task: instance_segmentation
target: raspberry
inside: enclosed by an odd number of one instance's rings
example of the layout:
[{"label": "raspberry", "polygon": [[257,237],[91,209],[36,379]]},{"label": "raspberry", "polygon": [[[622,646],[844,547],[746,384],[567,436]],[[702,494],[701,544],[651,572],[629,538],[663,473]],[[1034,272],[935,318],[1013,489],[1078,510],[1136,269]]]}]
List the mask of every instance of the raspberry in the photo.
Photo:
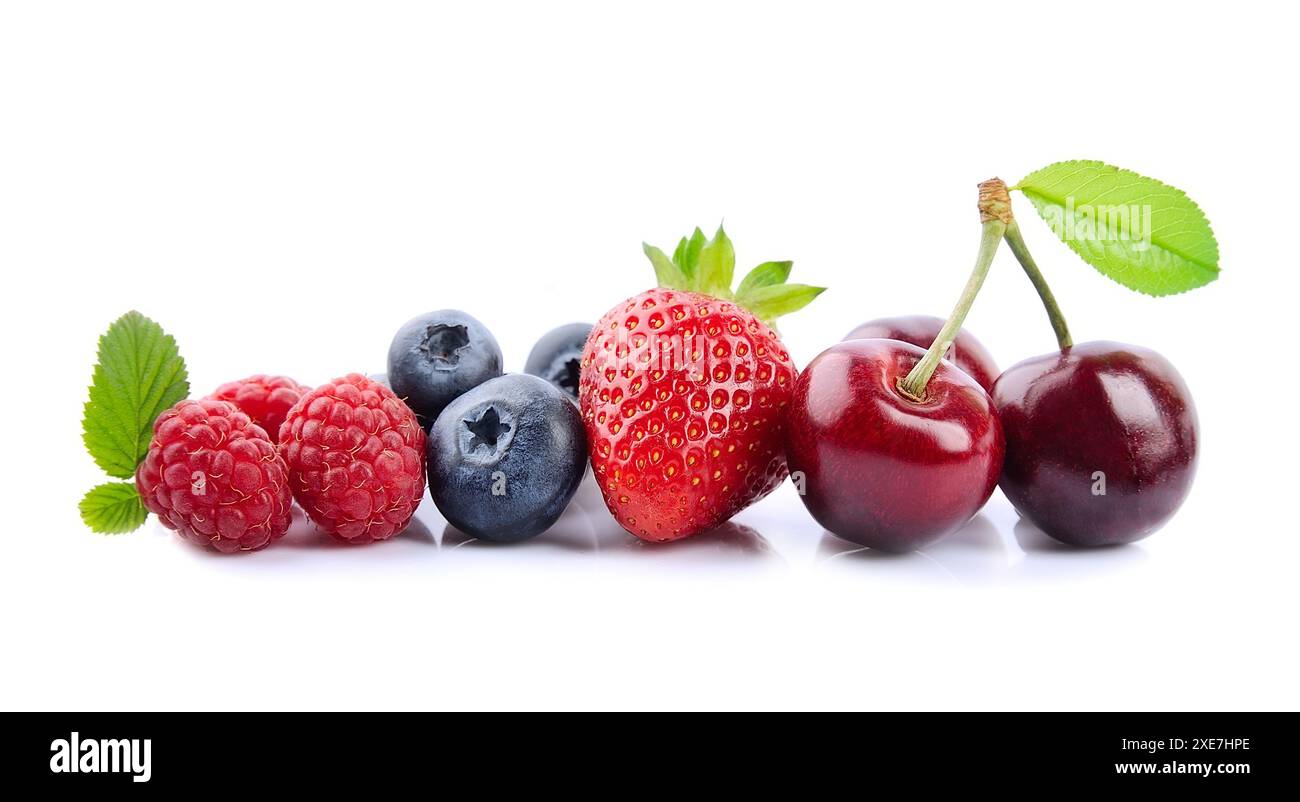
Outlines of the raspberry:
[{"label": "raspberry", "polygon": [[287,532],[292,501],[287,479],[287,469],[267,434],[235,406],[222,400],[182,400],[157,418],[148,452],[136,473],[136,485],[147,509],[156,514],[162,523],[189,541],[227,553],[260,549]]},{"label": "raspberry", "polygon": [[349,543],[366,543],[389,538],[405,529],[424,495],[425,435],[414,413],[389,388],[359,374],[350,374],[308,392],[290,411],[279,433],[279,453],[286,459],[292,492],[308,516],[325,531]]},{"label": "raspberry", "polygon": [[230,402],[251,418],[253,422],[264,429],[274,442],[289,409],[311,389],[286,376],[256,375],[244,379],[220,385],[208,398]]}]

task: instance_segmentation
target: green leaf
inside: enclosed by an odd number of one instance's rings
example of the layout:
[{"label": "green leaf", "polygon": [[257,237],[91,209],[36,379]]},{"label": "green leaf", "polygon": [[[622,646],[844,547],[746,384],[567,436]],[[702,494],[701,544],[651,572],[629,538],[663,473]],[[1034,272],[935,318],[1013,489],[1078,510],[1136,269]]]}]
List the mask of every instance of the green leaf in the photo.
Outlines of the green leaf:
[{"label": "green leaf", "polygon": [[654,266],[658,286],[668,288],[684,290],[689,288],[688,282],[676,264],[671,260],[658,248],[643,242],[643,250]]},{"label": "green leaf", "polygon": [[186,367],[173,338],[165,333],[159,325],[133,310],[115,321],[99,342],[98,357],[83,417],[83,441],[92,458],[110,476],[129,480],[147,451],[153,422],[159,414],[189,394]]},{"label": "green leaf", "polygon": [[755,289],[738,301],[761,319],[770,323],[779,317],[803,309],[827,288],[798,284],[780,284]]},{"label": "green leaf", "polygon": [[1176,294],[1207,284],[1219,276],[1219,249],[1208,221],[1198,206],[1180,190],[1156,180],[1097,161],[1070,161],[1057,163],[1030,174],[1014,187],[1024,194],[1061,240],[1101,273],[1131,289],[1154,296]]},{"label": "green leaf", "polygon": [[683,269],[684,258],[689,242],[686,237],[682,237],[674,251],[672,257],[672,261],[679,269]]},{"label": "green leaf", "polygon": [[736,297],[741,300],[750,292],[758,288],[780,284],[784,283],[788,278],[792,269],[792,261],[773,261],[763,263],[752,269],[741,282],[736,291]]},{"label": "green leaf", "polygon": [[707,238],[700,228],[696,227],[692,235],[683,248],[681,261],[676,262],[688,280],[693,281],[697,271],[700,255],[707,242]]},{"label": "green leaf", "polygon": [[734,247],[720,225],[716,234],[700,251],[694,277],[694,284],[697,290],[706,294],[724,298],[730,297],[735,263]]},{"label": "green leaf", "polygon": [[133,531],[143,525],[148,515],[134,482],[108,482],[95,487],[85,495],[79,504],[82,519],[93,532],[104,534],[120,534]]},{"label": "green leaf", "polygon": [[643,243],[645,252],[655,266],[660,286],[689,290],[737,302],[771,325],[780,316],[801,309],[822,292],[824,288],[785,284],[792,270],[792,261],[774,261],[762,263],[749,272],[733,294],[730,288],[735,266],[734,247],[720,225],[713,240],[706,240],[700,228],[696,228],[692,236],[680,239],[670,260],[657,248]]}]

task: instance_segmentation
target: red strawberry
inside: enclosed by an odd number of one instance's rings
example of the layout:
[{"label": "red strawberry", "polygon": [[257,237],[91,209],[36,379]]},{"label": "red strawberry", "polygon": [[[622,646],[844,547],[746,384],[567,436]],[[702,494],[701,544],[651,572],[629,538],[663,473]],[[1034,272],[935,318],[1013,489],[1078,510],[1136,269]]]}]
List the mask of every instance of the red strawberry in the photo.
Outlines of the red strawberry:
[{"label": "red strawberry", "polygon": [[786,284],[791,262],[768,262],[753,268],[733,294],[734,250],[721,227],[711,241],[698,228],[691,239],[683,238],[671,260],[658,248],[643,246],[662,285],[619,304],[601,319],[587,341],[582,360],[580,398],[593,469],[609,509],[623,527],[646,541],[674,541],[715,527],[775,489],[787,475],[784,442],[785,418],[797,373],[785,347],[768,322],[808,304],[823,288]]}]

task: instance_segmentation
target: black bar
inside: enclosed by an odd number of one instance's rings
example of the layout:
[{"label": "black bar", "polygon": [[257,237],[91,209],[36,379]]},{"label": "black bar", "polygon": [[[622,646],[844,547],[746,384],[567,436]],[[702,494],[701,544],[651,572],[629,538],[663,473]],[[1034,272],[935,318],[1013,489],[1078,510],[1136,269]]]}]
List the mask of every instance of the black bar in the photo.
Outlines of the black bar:
[{"label": "black bar", "polygon": [[[33,782],[42,789],[92,790],[103,785],[134,793],[148,789],[245,791],[291,783],[296,791],[426,784],[438,773],[486,778],[493,785],[541,777],[583,783],[583,772],[623,771],[636,778],[626,790],[663,780],[687,768],[720,782],[730,775],[738,788],[777,779],[782,771],[813,788],[829,781],[867,775],[926,784],[949,783],[976,788],[1041,790],[1120,789],[1236,791],[1255,783],[1280,783],[1294,778],[1295,739],[1291,719],[1279,714],[874,714],[830,722],[749,722],[738,732],[734,724],[680,720],[681,716],[659,716],[655,721],[590,723],[425,714],[123,713],[6,714],[2,743],[4,776],[11,782]],[[147,781],[134,779],[140,775],[148,739]],[[119,771],[80,771],[82,767],[111,769],[116,756]],[[78,757],[76,772],[63,757]]]}]

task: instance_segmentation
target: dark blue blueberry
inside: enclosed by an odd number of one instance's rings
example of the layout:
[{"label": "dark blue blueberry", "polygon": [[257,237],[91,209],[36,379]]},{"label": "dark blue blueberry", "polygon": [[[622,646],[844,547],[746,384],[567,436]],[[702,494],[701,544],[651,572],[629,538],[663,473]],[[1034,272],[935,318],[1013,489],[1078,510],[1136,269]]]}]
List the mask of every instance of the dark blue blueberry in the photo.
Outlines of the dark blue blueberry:
[{"label": "dark blue blueberry", "polygon": [[583,478],[587,463],[586,441],[579,410],[562,391],[536,376],[512,374],[487,381],[451,402],[433,424],[428,441],[428,473],[430,494],[441,513],[454,527],[474,537],[499,542],[515,542],[535,536],[552,526],[568,505]]},{"label": "dark blue blueberry", "polygon": [[527,360],[524,372],[547,380],[568,394],[573,400],[577,401],[581,356],[587,339],[593,327],[590,323],[573,323],[554,329],[542,337],[534,346]]},{"label": "dark blue blueberry", "polygon": [[394,337],[388,355],[388,378],[391,389],[415,411],[426,429],[452,400],[486,381],[502,374],[502,353],[494,337],[483,324],[466,313],[456,310],[440,310],[417,317],[407,322]]}]

